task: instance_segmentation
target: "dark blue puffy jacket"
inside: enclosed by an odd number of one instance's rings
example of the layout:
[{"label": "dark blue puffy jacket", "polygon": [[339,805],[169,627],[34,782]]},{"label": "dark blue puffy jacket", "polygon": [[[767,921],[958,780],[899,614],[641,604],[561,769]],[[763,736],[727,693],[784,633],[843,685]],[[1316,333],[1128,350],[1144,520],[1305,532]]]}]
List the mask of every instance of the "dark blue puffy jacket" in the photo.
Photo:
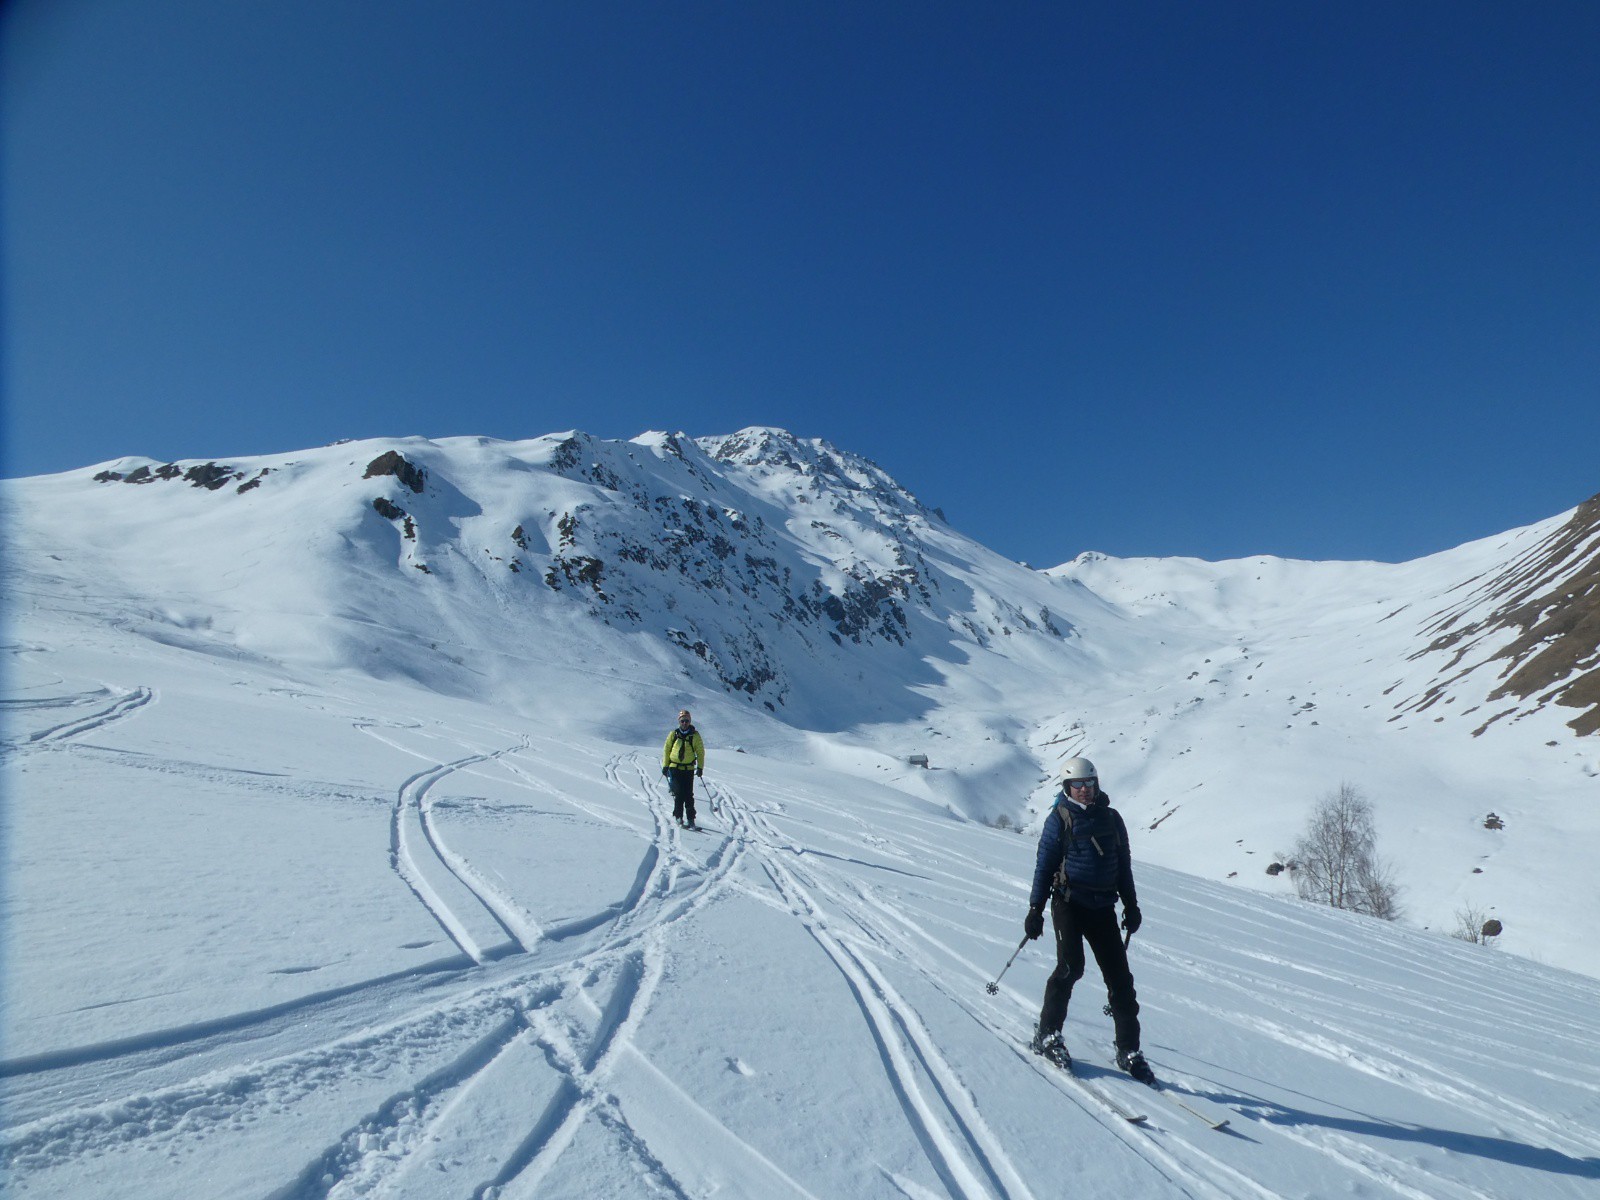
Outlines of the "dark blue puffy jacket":
[{"label": "dark blue puffy jacket", "polygon": [[[1056,881],[1057,873],[1064,863],[1072,901],[1091,907],[1111,907],[1120,896],[1126,909],[1137,905],[1127,833],[1122,817],[1109,806],[1109,797],[1101,791],[1093,804],[1083,808],[1061,796],[1046,819],[1039,840],[1029,907],[1042,909]],[[1070,830],[1062,811],[1071,812]]]}]

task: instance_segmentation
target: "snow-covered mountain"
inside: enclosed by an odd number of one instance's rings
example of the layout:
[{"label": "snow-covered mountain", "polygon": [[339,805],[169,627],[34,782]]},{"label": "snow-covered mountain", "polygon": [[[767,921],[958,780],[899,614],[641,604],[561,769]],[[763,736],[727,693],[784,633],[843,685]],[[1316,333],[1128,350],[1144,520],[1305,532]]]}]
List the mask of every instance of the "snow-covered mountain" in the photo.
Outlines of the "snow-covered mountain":
[{"label": "snow-covered mountain", "polygon": [[[289,660],[404,675],[451,694],[481,694],[487,674],[499,694],[532,704],[541,688],[505,659],[558,659],[573,648],[617,662],[659,664],[709,694],[732,694],[799,727],[838,730],[881,715],[900,721],[924,706],[913,689],[941,678],[929,656],[956,664],[997,637],[1062,640],[1048,605],[1060,591],[951,530],[874,465],[853,455],[776,430],[756,429],[712,440],[653,434],[619,444],[573,432],[516,444],[468,439],[349,443],[283,458],[168,465],[132,459],[24,486],[66,524],[89,522],[116,572],[142,595],[190,596],[216,610],[207,636]],[[840,684],[884,669],[896,676],[869,688]],[[174,544],[175,554],[143,546],[157,535]]]},{"label": "snow-covered mountain", "polygon": [[[1312,802],[1341,782],[1355,782],[1372,799],[1416,924],[1446,928],[1468,907],[1496,914],[1507,946],[1600,974],[1600,952],[1582,930],[1600,911],[1591,888],[1575,908],[1555,869],[1595,844],[1600,745],[1600,499],[1530,527],[1406,564],[1112,559],[1095,553],[1044,573],[1003,558],[955,530],[872,463],[819,441],[759,427],[712,439],[655,433],[616,443],[573,432],[513,443],[471,438],[356,441],[285,456],[169,464],[134,458],[8,485],[19,596],[70,597],[139,636],[213,655],[408,681],[440,694],[480,698],[553,726],[640,742],[683,702],[706,712],[724,742],[885,779],[975,819],[1030,822],[1047,802],[1053,765],[1074,752],[1094,755],[1120,805],[1149,831],[1144,854],[1198,875],[1284,890],[1265,869],[1288,852]],[[902,771],[911,754],[927,754],[934,770]]]},{"label": "snow-covered mountain", "polygon": [[[1132,561],[1094,555],[1039,573],[968,540],[865,460],[773,429],[718,438],[377,440],[264,458],[168,464],[137,458],[3,486],[9,532],[5,696],[6,873],[0,1159],[16,1195],[89,1197],[612,1196],[981,1197],[1106,1196],[1586,1196],[1600,1175],[1600,981],[1600,968],[1591,857],[1600,817],[1594,724],[1596,505],[1410,564]],[[980,822],[1034,822],[1056,762],[1091,753],[1131,828],[1146,924],[1133,944],[1149,1054],[1180,1100],[1229,1120],[1227,1133],[1105,1071],[1108,1029],[1091,969],[1066,1030],[1094,1090],[1053,1075],[1022,1048],[1050,965],[1040,942],[1023,949],[993,997],[983,989],[1017,948],[1034,840]],[[1345,780],[1372,798],[1409,915],[1395,926],[1301,904],[1269,873],[1318,795]],[[674,827],[655,766],[670,715],[687,703],[711,743],[700,835]],[[1468,905],[1503,920],[1502,952],[1445,936]],[[1130,1126],[1106,1096],[1147,1117]]]}]

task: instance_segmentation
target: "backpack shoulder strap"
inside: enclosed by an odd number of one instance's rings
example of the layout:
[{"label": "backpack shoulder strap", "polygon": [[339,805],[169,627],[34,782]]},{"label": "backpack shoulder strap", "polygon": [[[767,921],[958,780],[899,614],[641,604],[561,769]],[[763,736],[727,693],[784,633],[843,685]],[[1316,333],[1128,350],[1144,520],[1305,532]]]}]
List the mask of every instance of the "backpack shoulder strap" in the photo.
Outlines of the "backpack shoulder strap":
[{"label": "backpack shoulder strap", "polygon": [[1064,803],[1058,803],[1055,807],[1055,812],[1062,824],[1064,834],[1061,861],[1055,873],[1053,891],[1064,896],[1070,895],[1070,883],[1066,869],[1066,853],[1073,835],[1073,822],[1070,812]]}]

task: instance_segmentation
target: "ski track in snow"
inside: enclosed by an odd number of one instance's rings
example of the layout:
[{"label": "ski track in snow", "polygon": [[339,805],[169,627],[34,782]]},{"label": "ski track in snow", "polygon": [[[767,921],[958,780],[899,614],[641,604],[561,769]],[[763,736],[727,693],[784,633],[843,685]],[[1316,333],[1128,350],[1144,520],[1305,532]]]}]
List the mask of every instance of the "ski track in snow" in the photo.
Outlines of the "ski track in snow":
[{"label": "ski track in snow", "polygon": [[[478,964],[532,948],[541,937],[536,923],[484,880],[461,856],[452,852],[439,835],[431,819],[429,795],[435,785],[450,774],[470,765],[498,758],[528,745],[525,738],[519,745],[438,764],[409,778],[399,789],[391,824],[391,862],[398,874],[465,954]],[[364,724],[357,727],[396,749],[408,750]]]},{"label": "ski track in snow", "polygon": [[95,712],[51,725],[22,737],[8,739],[4,748],[9,754],[28,749],[53,747],[127,718],[157,698],[153,690],[143,685],[124,692],[106,687],[75,695],[34,700],[7,701],[6,711],[13,713],[95,705]]},{"label": "ski track in snow", "polygon": [[[1263,1032],[1288,1046],[1361,1071],[1374,1077],[1449,1101],[1453,1106],[1479,1116],[1486,1124],[1506,1126],[1522,1137],[1580,1157],[1600,1153],[1600,1139],[1575,1138],[1564,1124],[1550,1120],[1544,1113],[1513,1101],[1466,1075],[1445,1069],[1426,1054],[1407,1051],[1400,1043],[1409,1012],[1437,1012],[1440,1002],[1401,991],[1386,994],[1382,1005],[1346,997],[1337,1021],[1309,1010],[1326,1005],[1319,992],[1278,983],[1273,986],[1275,1007],[1290,1006],[1301,1026],[1296,1029],[1260,1010],[1260,983],[1242,981],[1220,961],[1206,966],[1213,985],[1236,993],[1240,1005],[1217,1016],[1258,1032]],[[1459,1036],[1452,1052],[1488,1068],[1495,1066],[1504,1051],[1503,1032],[1485,1020],[1481,1037]],[[1531,1011],[1524,1031],[1531,1034],[1532,1053],[1553,1063],[1562,1061],[1547,1048],[1574,1043],[1571,1027],[1559,1019],[1553,1024]],[[1552,1068],[1536,1068],[1541,1077],[1600,1095],[1600,1081],[1575,1078]],[[1452,1016],[1457,1029],[1474,1023],[1476,1013],[1465,1003]],[[1384,1030],[1381,1038],[1362,1029],[1357,1020],[1365,1020],[1367,1028]]]},{"label": "ski track in snow", "polygon": [[[323,1063],[342,1064],[328,1073],[357,1069],[370,1055],[404,1060],[407,1051],[431,1040],[432,1026],[465,1021],[487,1006],[505,1008],[510,996],[553,975],[581,972],[628,950],[653,924],[682,917],[695,906],[692,894],[666,915],[641,912],[647,900],[670,897],[672,877],[658,868],[649,873],[656,886],[638,888],[619,909],[601,914],[616,930],[599,950],[557,966],[511,968],[506,979],[483,982],[466,973],[462,996],[446,1003],[421,994],[415,1017],[393,1022],[375,1034],[365,1027],[374,1008],[384,1009],[416,991],[417,970],[262,1010],[99,1045],[86,1045],[5,1063],[9,1104],[14,1114],[32,1094],[52,1097],[56,1112],[5,1131],[3,1159],[12,1169],[35,1168],[132,1139],[193,1135],[206,1125],[236,1120],[255,1105],[281,1102],[324,1073]],[[210,1064],[237,1051],[239,1043],[292,1043],[299,1031],[326,1031],[330,1026],[353,1031],[328,1043],[293,1049],[264,1063],[256,1061],[218,1069]],[[475,755],[416,774],[402,786],[396,813],[409,807],[419,828],[427,790],[452,770],[493,756]],[[108,1082],[137,1089],[141,1080],[173,1073],[162,1068],[176,1060],[180,1075],[186,1065],[203,1068],[192,1081],[133,1092],[126,1102],[96,1103]],[[436,898],[422,900],[447,929],[464,924],[458,914]],[[420,1099],[431,1096],[460,1071],[454,1067],[421,1083],[415,1093]],[[424,835],[410,846],[432,848],[441,866],[450,867],[441,841]],[[492,902],[472,890],[473,871],[464,878],[450,874],[493,917]],[[95,726],[128,708],[126,698],[95,716]],[[63,737],[93,725],[75,722],[56,727]],[[474,1064],[482,1055],[475,1045],[462,1060]],[[719,883],[727,869],[706,879],[702,887]],[[463,939],[481,949],[479,938]]]},{"label": "ski track in snow", "polygon": [[[975,1104],[914,1014],[863,958],[828,931],[829,922],[793,874],[769,856],[763,865],[776,887],[850,985],[874,1036],[890,1080],[938,1175],[952,1194],[963,1198],[991,1196],[987,1181],[1007,1199],[1033,1196],[980,1115]],[[928,1078],[938,1106],[918,1082]]]},{"label": "ski track in snow", "polygon": [[[847,979],[878,1044],[887,1074],[937,1173],[953,1197],[1016,1197],[1033,1195],[977,1109],[976,1102],[942,1054],[917,1013],[850,942],[862,938],[910,964],[935,991],[1010,1048],[1041,1077],[1123,1141],[1165,1187],[1191,1197],[1220,1200],[1246,1196],[1275,1200],[1274,1196],[1191,1144],[1181,1156],[1082,1096],[1098,1089],[1043,1063],[1021,1044],[1025,1039],[1023,1023],[982,1014],[945,985],[950,960],[961,964],[975,983],[983,974],[902,914],[874,898],[865,886],[830,883],[771,857],[776,850],[792,863],[803,851],[755,815],[764,866],[793,911]],[[855,930],[832,936],[824,904],[848,917]],[[944,963],[916,950],[910,937],[933,945]],[[738,797],[723,788],[723,810],[742,811]],[[1135,1109],[1143,1107],[1135,1087],[1126,1100]],[[918,1080],[927,1079],[938,1104],[932,1102]],[[799,874],[806,874],[806,888],[797,883]]]},{"label": "ski track in snow", "polygon": [[[999,1195],[1011,1195],[986,1156],[987,1142],[962,1122],[967,1106],[954,1101],[963,1091],[935,1089],[948,1108],[944,1121],[934,1119],[902,1052],[886,1049],[885,1029],[897,1027],[903,1035],[920,1025],[912,1010],[857,973],[867,968],[867,960],[846,945],[857,938],[901,956],[922,972],[928,984],[1016,1049],[1031,1026],[1032,1002],[1022,1002],[1029,1019],[1008,1029],[950,992],[943,982],[953,961],[975,979],[982,973],[903,913],[874,899],[867,887],[829,888],[808,875],[809,891],[798,886],[795,867],[784,867],[767,855],[781,849],[788,862],[815,858],[788,838],[770,833],[760,839],[767,871],[797,917],[801,918],[850,981],[885,1058],[886,1068],[921,1135],[942,1181],[956,1196],[988,1195],[971,1167],[959,1166],[963,1139]],[[1490,1127],[1507,1120],[1506,1101],[1487,1089],[1388,1044],[1380,1044],[1350,1028],[1339,1027],[1325,1040],[1283,1030],[1275,1036],[1443,1100],[1479,1117]],[[1217,1135],[1176,1120],[1162,1125],[1166,1146],[1155,1146],[1139,1131],[1107,1124],[1131,1143],[1141,1138],[1141,1156],[1171,1184],[1189,1195],[1273,1199],[1277,1194],[1204,1149],[1200,1139]],[[1313,1135],[1276,1122],[1255,1127],[1296,1141],[1402,1196],[1482,1196],[1482,1192],[1428,1172],[1415,1182],[1417,1166],[1332,1130]],[[1597,1149],[1594,1142],[1572,1137],[1562,1126],[1523,1106],[1514,1110],[1516,1133],[1535,1147],[1546,1146],[1581,1163]],[[1169,1069],[1166,1082],[1180,1090],[1170,1101],[1182,1104],[1185,1085],[1200,1097],[1220,1090],[1217,1084]],[[836,910],[850,914],[856,931],[831,938],[816,896],[824,894]],[[1074,1084],[1034,1061],[1040,1073],[1065,1091]],[[1146,1090],[1120,1080],[1135,1107]],[[738,810],[737,799],[724,791],[723,807]],[[879,921],[863,920],[863,905],[876,911]],[[895,1015],[893,1024],[879,1015],[880,1004]],[[1592,1090],[1595,1084],[1554,1077]],[[919,1053],[924,1044],[913,1037],[908,1040]],[[1374,1006],[1369,1013],[1376,1018],[1387,1014]],[[1360,1060],[1362,1045],[1374,1057]],[[951,1137],[943,1121],[961,1133]],[[1183,1144],[1181,1154],[1171,1152],[1175,1142]],[[754,826],[770,825],[757,816]],[[1247,994],[1243,983],[1230,985]]]},{"label": "ski track in snow", "polygon": [[[644,1018],[665,966],[661,930],[690,916],[724,889],[743,851],[733,838],[716,848],[686,888],[678,886],[688,871],[678,851],[678,832],[664,816],[662,798],[635,761],[635,791],[648,795],[657,838],[645,856],[633,889],[620,905],[583,924],[582,933],[611,924],[599,948],[540,973],[540,979],[557,978],[529,994],[521,981],[508,986],[519,1018],[465,1057],[471,1069],[447,1071],[359,1123],[275,1196],[276,1200],[370,1195],[437,1195],[441,1177],[476,1170],[481,1174],[459,1194],[490,1200],[532,1195],[587,1119],[594,1116],[619,1139],[644,1176],[672,1194],[684,1195],[665,1160],[634,1136],[609,1083],[618,1063],[631,1056],[649,1063],[632,1043],[632,1033]],[[471,1126],[496,1097],[515,1098],[518,1107],[545,1093],[548,1098],[526,1133],[510,1145],[488,1144]],[[792,1195],[809,1195],[703,1111],[698,1115],[752,1176],[767,1181],[760,1194],[783,1195],[770,1187],[776,1179]],[[599,1024],[585,1034],[582,1023],[558,1014],[559,1007],[595,1006],[584,980],[612,975],[611,996],[598,1008]],[[606,778],[626,790],[622,762],[607,763]],[[653,1087],[672,1086],[655,1071]],[[503,1122],[515,1123],[516,1113],[499,1112]],[[453,766],[485,759],[478,755]]]},{"label": "ski track in snow", "polygon": [[[725,828],[690,855],[660,785],[638,755],[617,756],[601,765],[605,783],[648,804],[650,835],[624,898],[587,916],[545,929],[444,839],[432,815],[432,791],[453,773],[489,768],[615,828],[640,831],[533,774],[515,760],[528,739],[442,761],[369,724],[362,731],[430,764],[397,787],[391,820],[391,865],[462,951],[461,959],[218,1021],[5,1064],[14,1103],[40,1114],[4,1131],[0,1152],[14,1181],[45,1175],[52,1166],[136,1142],[150,1149],[239,1127],[355,1074],[402,1084],[270,1194],[271,1200],[339,1200],[368,1196],[521,1200],[538,1195],[582,1130],[600,1129],[650,1194],[819,1198],[691,1098],[635,1040],[671,967],[668,932],[726,895],[759,902],[796,920],[832,964],[853,1000],[907,1126],[944,1193],[956,1200],[1031,1200],[1040,1195],[917,1005],[878,963],[893,962],[933,998],[1009,1049],[1060,1100],[1100,1124],[1156,1195],[1222,1200],[1276,1197],[1215,1139],[1292,1143],[1388,1195],[1463,1200],[1486,1193],[1329,1126],[1307,1126],[1188,1067],[1162,1071],[1176,1089],[1231,1101],[1228,1113],[1249,1135],[1215,1134],[1108,1071],[1084,1082],[1045,1066],[1023,1046],[1036,1000],[1007,987],[994,999],[980,994],[986,971],[944,940],[938,929],[971,936],[977,928],[889,902],[859,872],[889,870],[905,898],[943,905],[947,887],[982,909],[1011,912],[1021,904],[1023,884],[974,885],[982,864],[908,831],[884,862],[844,860],[777,827],[806,828],[805,798],[778,789],[754,802],[724,784],[705,784],[705,797]],[[1265,1033],[1298,1051],[1349,1066],[1510,1131],[1535,1159],[1546,1146],[1561,1168],[1596,1152],[1596,1144],[1464,1077],[1365,1030],[1419,1019],[1435,999],[1399,994],[1387,1006],[1348,1004],[1338,1021],[1313,1011],[1326,997],[1274,973],[1265,1005],[1260,981],[1230,981],[1238,952],[1165,964],[1238,991],[1239,1011],[1217,1015]],[[66,702],[96,711],[33,735],[33,743],[65,742],[152,702],[149,689]],[[1152,1118],[1131,1126],[1094,1099],[1104,1086]],[[1530,1018],[1560,1044],[1560,1008],[1529,998]],[[917,1199],[936,1193],[898,1171],[879,1170],[884,1186]],[[1554,1081],[1600,1093],[1600,1084],[1563,1075],[1557,1050],[1538,1068]],[[1492,1063],[1493,1029],[1485,1025],[1467,1053]],[[1284,1003],[1296,1008],[1297,1026],[1267,1016]],[[1473,1006],[1463,1000],[1454,1019],[1470,1026]],[[1148,1009],[1185,1004],[1170,994]],[[1369,953],[1352,934],[1351,952]]]}]

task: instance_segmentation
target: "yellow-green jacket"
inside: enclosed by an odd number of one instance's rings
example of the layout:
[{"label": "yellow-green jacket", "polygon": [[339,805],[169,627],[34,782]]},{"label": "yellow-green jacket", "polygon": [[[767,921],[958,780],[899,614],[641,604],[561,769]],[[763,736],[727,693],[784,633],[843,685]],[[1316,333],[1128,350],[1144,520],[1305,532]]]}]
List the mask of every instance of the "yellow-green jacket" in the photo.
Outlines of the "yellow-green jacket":
[{"label": "yellow-green jacket", "polygon": [[691,726],[686,735],[675,728],[670,731],[663,749],[662,767],[683,770],[703,770],[705,763],[705,751],[703,741],[698,731]]}]

